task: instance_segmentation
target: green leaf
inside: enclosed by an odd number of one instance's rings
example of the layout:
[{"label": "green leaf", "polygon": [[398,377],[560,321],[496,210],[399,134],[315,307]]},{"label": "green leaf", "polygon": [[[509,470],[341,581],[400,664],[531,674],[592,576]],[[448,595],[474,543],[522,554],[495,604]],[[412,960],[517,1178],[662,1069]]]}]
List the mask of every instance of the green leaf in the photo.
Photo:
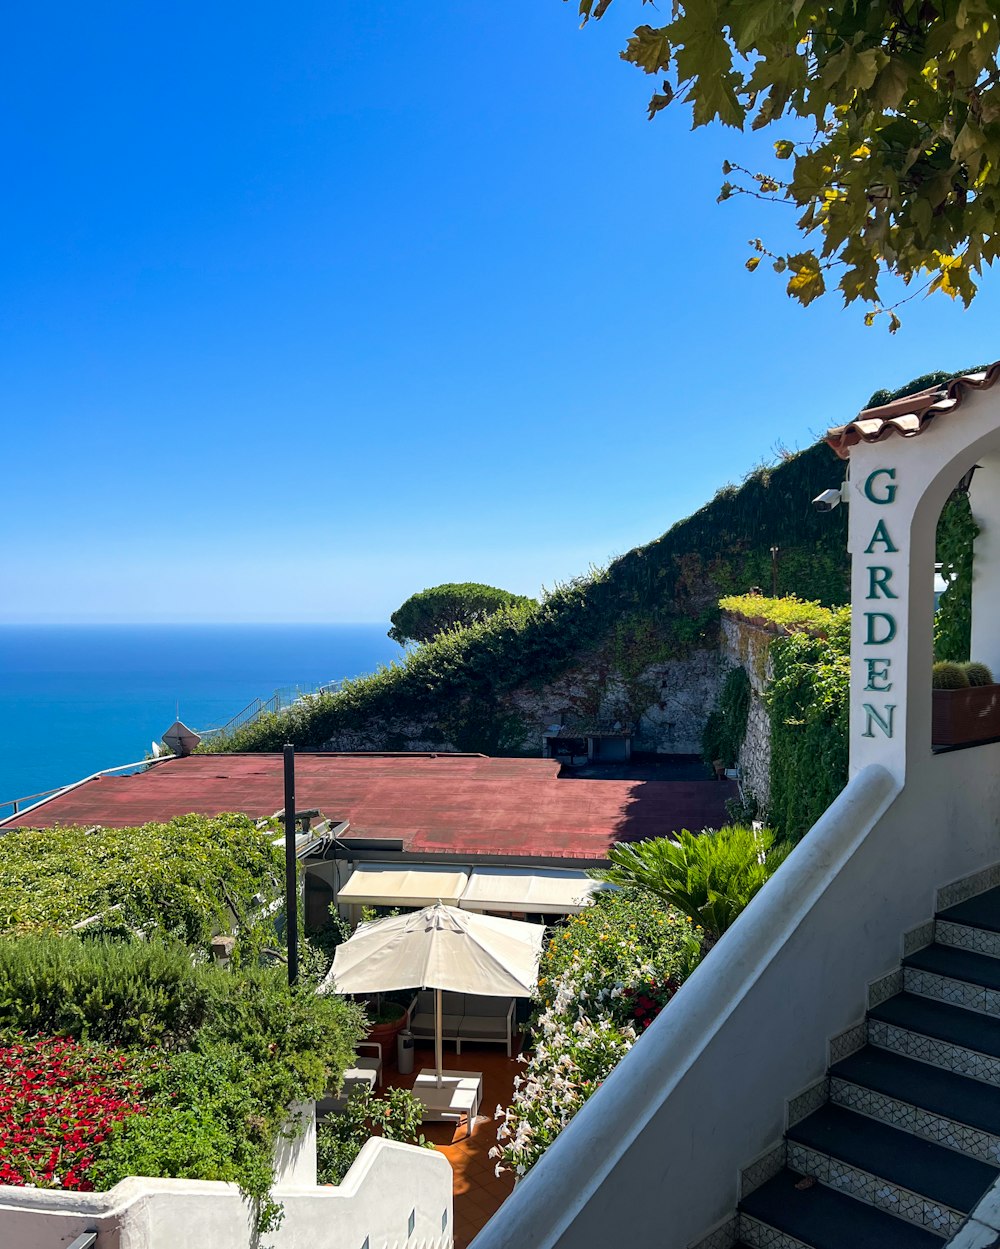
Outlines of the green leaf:
[{"label": "green leaf", "polygon": [[786,289],[787,294],[806,306],[825,291],[825,281],[817,256],[812,252],[805,252],[788,257],[788,265],[792,272],[792,276],[789,280]]},{"label": "green leaf", "polygon": [[755,271],[760,263],[761,257],[759,256],[752,256],[746,260],[745,265],[746,269],[751,272]]},{"label": "green leaf", "polygon": [[621,57],[634,64],[648,74],[655,74],[668,69],[672,58],[672,46],[668,27],[656,29],[648,25],[637,27]]},{"label": "green leaf", "polygon": [[788,159],[793,155],[795,146],[793,142],[789,140],[777,140],[774,145],[775,152],[778,159]]}]

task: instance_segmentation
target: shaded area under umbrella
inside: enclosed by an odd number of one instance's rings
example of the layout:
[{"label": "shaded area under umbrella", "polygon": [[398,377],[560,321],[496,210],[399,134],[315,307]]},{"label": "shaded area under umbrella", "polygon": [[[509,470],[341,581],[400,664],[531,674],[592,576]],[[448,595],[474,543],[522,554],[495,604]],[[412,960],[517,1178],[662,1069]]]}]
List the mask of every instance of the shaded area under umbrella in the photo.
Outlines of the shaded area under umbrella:
[{"label": "shaded area under umbrella", "polygon": [[352,937],[337,948],[332,966],[320,989],[345,993],[373,993],[416,988],[435,989],[435,1061],[438,1085],[443,1080],[442,991],[449,991],[499,997],[529,997],[536,986],[539,960],[545,933],[544,926],[460,910],[438,903],[416,912],[383,918],[360,926]]}]

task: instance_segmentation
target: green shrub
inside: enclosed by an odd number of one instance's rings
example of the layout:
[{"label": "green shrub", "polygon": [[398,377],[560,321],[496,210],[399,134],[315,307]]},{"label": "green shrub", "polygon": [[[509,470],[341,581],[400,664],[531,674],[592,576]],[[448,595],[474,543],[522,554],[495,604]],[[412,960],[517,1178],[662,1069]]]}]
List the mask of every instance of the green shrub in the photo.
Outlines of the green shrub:
[{"label": "green shrub", "polygon": [[[145,1113],[122,1122],[100,1149],[92,1178],[101,1187],[130,1175],[232,1180],[256,1203],[262,1226],[274,1226],[278,1209],[270,1199],[273,1151],[292,1104],[312,1101],[339,1084],[365,1030],[362,1010],[335,995],[319,996],[308,987],[288,988],[284,968],[255,968],[234,973],[207,966],[194,966],[186,952],[139,944],[83,943],[70,939],[24,938],[0,943],[0,953],[23,948],[24,956],[8,957],[4,966],[15,966],[17,974],[0,981],[4,1025],[79,1035],[144,1050],[159,1042],[145,1085]],[[43,1010],[45,993],[60,995]],[[73,951],[67,959],[58,956],[59,945]],[[38,970],[37,985],[30,985],[33,966]]]},{"label": "green shrub", "polygon": [[232,977],[212,966],[194,966],[186,949],[157,942],[118,942],[106,939],[82,940],[70,937],[23,936],[0,939],[0,1029],[66,1036],[128,1048],[157,1044],[175,1048],[188,1042],[207,1018],[221,983],[228,984]]},{"label": "green shrub", "polygon": [[606,881],[646,891],[686,915],[712,940],[727,930],[787,855],[789,847],[774,845],[774,834],[768,829],[755,830],[740,826],[726,826],[718,830],[707,830],[697,836],[684,829],[674,839],[660,838],[614,845],[607,855],[611,865],[599,873]]},{"label": "green shrub", "polygon": [[374,1136],[433,1149],[433,1144],[426,1141],[420,1130],[423,1117],[423,1105],[408,1089],[388,1089],[379,1097],[366,1084],[353,1088],[345,1109],[323,1121],[317,1128],[317,1177],[320,1184],[340,1185],[367,1139]]},{"label": "green shrub", "polygon": [[310,986],[287,987],[285,968],[254,968],[216,982],[212,1007],[192,1046],[197,1050],[208,1044],[228,1044],[237,1047],[252,1063],[254,1101],[267,1108],[275,1126],[291,1103],[321,1097],[328,1086],[339,1086],[344,1070],[352,1063],[356,1044],[366,1033],[364,1014],[359,1006],[335,995],[317,995]]},{"label": "green shrub", "polygon": [[979,662],[970,662],[963,665],[969,685],[979,687],[988,686],[994,684],[994,680],[992,672],[988,666]]}]

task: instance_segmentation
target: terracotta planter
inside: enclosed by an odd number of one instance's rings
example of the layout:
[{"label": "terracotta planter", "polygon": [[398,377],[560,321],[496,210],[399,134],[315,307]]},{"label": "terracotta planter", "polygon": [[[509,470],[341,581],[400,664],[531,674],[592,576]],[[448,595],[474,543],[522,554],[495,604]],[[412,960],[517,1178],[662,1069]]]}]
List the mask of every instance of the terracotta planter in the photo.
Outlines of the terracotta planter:
[{"label": "terracotta planter", "polygon": [[932,746],[953,746],[971,744],[1000,736],[1000,684],[951,690],[932,689]]},{"label": "terracotta planter", "polygon": [[383,1068],[397,1069],[397,1054],[396,1039],[399,1033],[408,1025],[409,1019],[408,1012],[404,1012],[399,1019],[388,1023],[374,1024],[367,1035],[366,1040],[380,1043],[382,1050]]}]

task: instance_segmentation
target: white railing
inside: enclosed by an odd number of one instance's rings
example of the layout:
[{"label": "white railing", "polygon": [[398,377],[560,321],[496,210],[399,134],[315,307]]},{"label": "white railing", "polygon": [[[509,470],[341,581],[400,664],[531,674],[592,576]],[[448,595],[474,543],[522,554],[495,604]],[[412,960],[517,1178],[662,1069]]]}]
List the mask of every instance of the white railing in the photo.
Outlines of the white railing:
[{"label": "white railing", "polygon": [[887,770],[873,765],[858,773],[649,1029],[475,1239],[474,1249],[590,1249],[594,1245],[630,1243],[685,1249],[735,1210],[739,1170],[780,1139],[784,1130],[784,1102],[824,1074],[828,1040],[863,1017],[866,984],[899,964],[902,932],[931,918],[935,888],[1000,860],[1000,746],[931,758],[901,793]]},{"label": "white railing", "polygon": [[0,819],[0,826],[26,810],[41,805],[55,797],[71,791],[92,780],[107,776],[135,771],[144,771],[154,766],[168,762],[173,756],[168,755],[155,759],[148,759],[103,769],[74,782],[22,797],[9,800],[0,800],[0,813],[8,807],[12,808],[11,813]]}]

